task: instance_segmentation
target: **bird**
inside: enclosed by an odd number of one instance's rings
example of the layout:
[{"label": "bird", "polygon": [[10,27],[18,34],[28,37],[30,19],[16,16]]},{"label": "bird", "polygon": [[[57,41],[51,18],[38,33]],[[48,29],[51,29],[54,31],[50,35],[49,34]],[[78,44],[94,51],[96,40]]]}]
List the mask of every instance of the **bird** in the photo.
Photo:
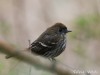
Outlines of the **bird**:
[{"label": "bird", "polygon": [[51,59],[53,59],[58,56],[65,50],[67,41],[66,37],[67,35],[66,34],[73,31],[68,30],[66,26],[62,23],[55,23],[54,25],[46,29],[35,41],[31,44],[29,48],[31,51],[31,52],[44,57]]},{"label": "bird", "polygon": [[[54,58],[58,56],[64,51],[66,47],[67,39],[66,40],[67,36],[66,38],[67,35],[66,34],[73,31],[68,30],[66,26],[62,23],[55,23],[54,25],[46,29],[34,42],[30,44],[29,48],[26,49],[32,51],[30,52],[44,57],[45,57],[52,60],[56,60]],[[13,57],[11,54],[10,56],[6,56],[6,59]]]}]

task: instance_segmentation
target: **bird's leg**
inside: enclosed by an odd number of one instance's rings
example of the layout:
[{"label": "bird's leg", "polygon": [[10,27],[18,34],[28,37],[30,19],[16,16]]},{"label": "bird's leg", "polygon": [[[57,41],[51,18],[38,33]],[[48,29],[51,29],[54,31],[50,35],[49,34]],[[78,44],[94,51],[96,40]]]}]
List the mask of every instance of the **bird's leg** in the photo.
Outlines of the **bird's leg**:
[{"label": "bird's leg", "polygon": [[56,62],[56,59],[55,58],[51,58],[53,62]]},{"label": "bird's leg", "polygon": [[52,62],[56,62],[56,59],[52,58],[47,58]]}]

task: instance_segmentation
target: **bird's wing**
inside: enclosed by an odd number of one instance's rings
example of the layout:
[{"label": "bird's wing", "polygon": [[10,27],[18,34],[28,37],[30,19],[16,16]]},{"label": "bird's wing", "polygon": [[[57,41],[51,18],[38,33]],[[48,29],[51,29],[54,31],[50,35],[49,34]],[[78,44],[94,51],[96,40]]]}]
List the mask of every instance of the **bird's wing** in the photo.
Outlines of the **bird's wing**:
[{"label": "bird's wing", "polygon": [[38,39],[31,44],[31,50],[34,52],[39,53],[40,51],[41,54],[49,50],[52,50],[56,47],[57,43],[60,39],[58,35],[56,34],[49,34],[43,33]]}]

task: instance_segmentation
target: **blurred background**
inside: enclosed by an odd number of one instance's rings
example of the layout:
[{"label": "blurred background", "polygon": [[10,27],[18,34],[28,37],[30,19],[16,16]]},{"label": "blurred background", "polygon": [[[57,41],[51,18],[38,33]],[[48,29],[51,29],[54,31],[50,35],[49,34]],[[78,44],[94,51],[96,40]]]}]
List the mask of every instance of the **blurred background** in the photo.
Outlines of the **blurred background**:
[{"label": "blurred background", "polygon": [[[73,31],[73,32],[67,35],[67,45],[66,49],[60,56],[55,59],[57,59],[61,62],[75,69],[76,70],[91,71],[95,71],[98,73],[91,73],[91,75],[100,75],[100,30],[100,0],[0,0],[0,40],[5,40],[11,44],[15,46],[21,50],[27,48],[29,45],[28,40],[32,40],[30,41],[32,42],[47,28],[58,22],[60,22],[64,24],[68,27],[68,29]],[[27,64],[18,60],[16,60],[12,58],[7,60],[4,54],[0,53],[0,75],[56,75],[37,68],[31,67]]]}]

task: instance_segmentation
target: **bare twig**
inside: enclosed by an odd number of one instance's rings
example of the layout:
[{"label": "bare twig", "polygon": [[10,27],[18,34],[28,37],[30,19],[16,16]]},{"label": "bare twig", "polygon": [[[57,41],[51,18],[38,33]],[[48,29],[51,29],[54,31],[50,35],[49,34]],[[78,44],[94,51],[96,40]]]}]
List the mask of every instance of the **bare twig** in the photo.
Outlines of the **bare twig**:
[{"label": "bare twig", "polygon": [[28,63],[32,65],[40,68],[45,70],[49,70],[48,71],[56,73],[58,75],[75,75],[72,70],[63,65],[59,63],[57,63],[56,62],[55,67],[52,71],[52,68],[54,64],[47,59],[42,57],[40,57],[34,54],[32,54],[29,52],[23,51],[19,51],[17,50],[13,47],[7,43],[3,41],[0,41],[0,52],[10,55],[14,55],[14,57],[18,59]]}]

